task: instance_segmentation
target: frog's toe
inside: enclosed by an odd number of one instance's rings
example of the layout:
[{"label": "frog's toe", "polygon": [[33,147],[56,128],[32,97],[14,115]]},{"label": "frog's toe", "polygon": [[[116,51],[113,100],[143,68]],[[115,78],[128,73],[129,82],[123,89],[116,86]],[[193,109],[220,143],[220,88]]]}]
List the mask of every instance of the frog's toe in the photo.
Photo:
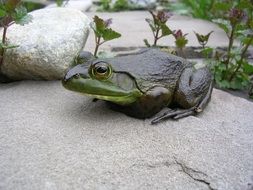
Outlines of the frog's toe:
[{"label": "frog's toe", "polygon": [[197,114],[196,113],[196,111],[192,110],[184,110],[186,111],[179,114],[177,114],[177,115],[172,118],[174,119],[181,119],[181,118],[193,115]]},{"label": "frog's toe", "polygon": [[195,109],[195,107],[192,108],[180,110],[173,110],[169,109],[169,110],[164,112],[161,114],[160,114],[154,118],[151,122],[151,124],[155,124],[163,120],[170,119],[168,118],[174,119],[178,119],[192,115],[195,115],[196,114]]}]

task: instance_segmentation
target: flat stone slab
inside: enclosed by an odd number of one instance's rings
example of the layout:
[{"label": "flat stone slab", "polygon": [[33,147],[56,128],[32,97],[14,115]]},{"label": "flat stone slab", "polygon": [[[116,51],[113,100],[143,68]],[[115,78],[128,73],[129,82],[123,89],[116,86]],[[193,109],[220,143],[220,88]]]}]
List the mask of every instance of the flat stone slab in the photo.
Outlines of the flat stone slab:
[{"label": "flat stone slab", "polygon": [[138,120],[108,109],[102,100],[94,103],[90,98],[65,90],[59,81],[49,82],[24,81],[7,84],[0,84],[0,189],[10,190],[17,189],[59,190],[70,189],[141,189],[206,190],[253,190],[253,103],[241,98],[233,96],[220,90],[214,90],[211,102],[203,113],[197,117],[193,116],[176,121],[169,120],[156,125],[150,125],[150,120]]},{"label": "flat stone slab", "polygon": [[[127,11],[125,12],[108,13],[104,12],[87,12],[86,15],[92,19],[96,15],[104,19],[112,18],[113,20],[111,27],[122,34],[121,38],[113,40],[102,45],[100,50],[107,50],[113,47],[141,47],[145,46],[143,39],[147,39],[152,45],[153,41],[153,36],[148,24],[145,20],[145,18],[151,18],[151,14],[147,11]],[[187,38],[189,42],[187,46],[200,46],[194,33],[195,31],[201,34],[206,34],[211,31],[215,31],[211,35],[209,41],[207,45],[213,47],[224,47],[228,46],[228,39],[225,33],[216,25],[214,23],[199,19],[176,15],[174,15],[167,21],[167,25],[173,30],[181,29],[184,34],[188,32]],[[175,46],[174,37],[171,36],[163,38],[158,41],[158,45],[169,46]],[[95,45],[95,41],[93,32],[91,32],[86,45],[85,50],[94,51]]]}]

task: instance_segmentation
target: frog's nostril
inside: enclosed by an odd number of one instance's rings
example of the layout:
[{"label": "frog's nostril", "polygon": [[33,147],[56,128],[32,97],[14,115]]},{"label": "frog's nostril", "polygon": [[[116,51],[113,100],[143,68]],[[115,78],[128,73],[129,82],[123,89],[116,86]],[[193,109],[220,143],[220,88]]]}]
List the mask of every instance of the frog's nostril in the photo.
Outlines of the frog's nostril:
[{"label": "frog's nostril", "polygon": [[78,73],[74,75],[73,78],[77,79],[80,78],[80,74]]}]

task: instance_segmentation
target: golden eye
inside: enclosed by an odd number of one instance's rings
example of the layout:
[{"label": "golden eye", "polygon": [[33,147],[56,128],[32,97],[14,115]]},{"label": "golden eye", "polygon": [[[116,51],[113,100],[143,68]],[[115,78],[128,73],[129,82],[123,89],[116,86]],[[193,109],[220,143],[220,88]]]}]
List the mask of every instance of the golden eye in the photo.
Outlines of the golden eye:
[{"label": "golden eye", "polygon": [[109,64],[105,62],[98,62],[94,64],[91,67],[91,71],[92,77],[96,78],[97,79],[104,80],[108,79],[111,75],[112,73],[112,69],[110,65],[111,64]]}]

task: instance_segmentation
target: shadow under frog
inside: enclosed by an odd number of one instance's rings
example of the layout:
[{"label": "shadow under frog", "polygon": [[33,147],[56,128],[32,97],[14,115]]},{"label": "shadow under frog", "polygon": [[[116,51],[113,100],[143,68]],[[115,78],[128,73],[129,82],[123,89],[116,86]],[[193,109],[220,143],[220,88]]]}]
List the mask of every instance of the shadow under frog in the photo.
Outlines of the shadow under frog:
[{"label": "shadow under frog", "polygon": [[182,58],[166,53],[154,48],[148,48],[136,53],[107,59],[95,59],[88,53],[83,52],[80,56],[89,59],[85,63],[77,65],[69,70],[62,81],[63,86],[67,89],[88,95],[96,99],[106,100],[111,105],[110,107],[133,117],[140,118],[147,118],[154,117],[151,123],[154,124],[162,120],[170,118],[177,119],[202,112],[205,107],[208,103],[210,99],[213,87],[212,83],[212,74],[206,66],[195,70],[193,65]]}]

